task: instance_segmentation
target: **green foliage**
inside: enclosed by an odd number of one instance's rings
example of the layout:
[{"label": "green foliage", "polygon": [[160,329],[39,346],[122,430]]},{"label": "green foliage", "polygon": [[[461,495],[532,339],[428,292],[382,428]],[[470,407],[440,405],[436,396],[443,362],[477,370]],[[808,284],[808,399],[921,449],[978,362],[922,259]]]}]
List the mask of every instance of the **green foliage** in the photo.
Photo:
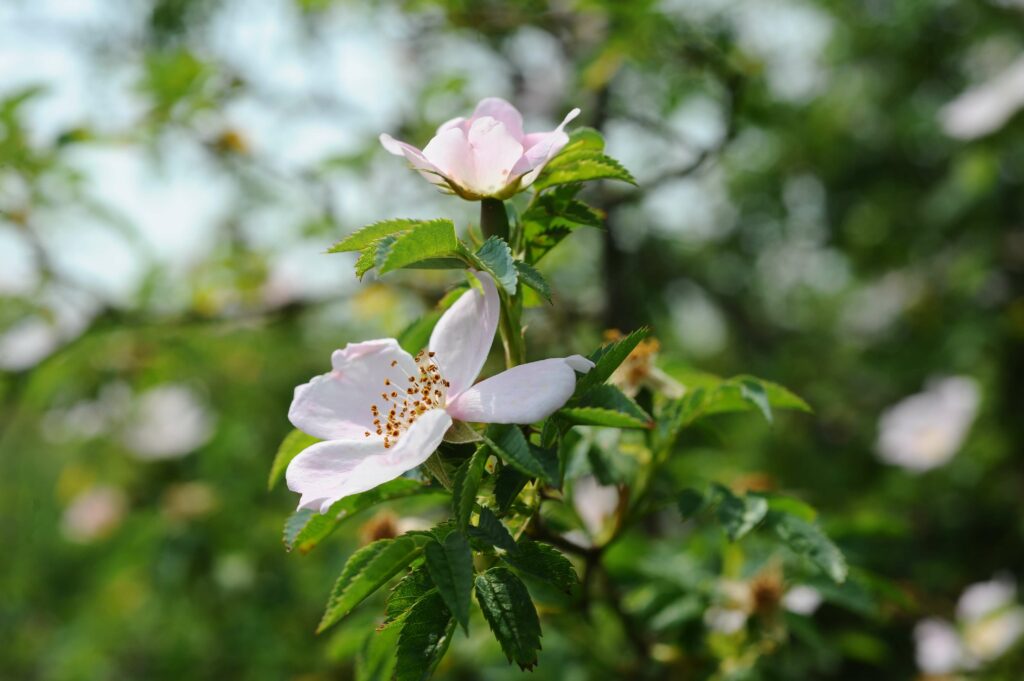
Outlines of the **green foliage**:
[{"label": "green foliage", "polygon": [[413,569],[399,581],[389,594],[386,600],[385,610],[386,618],[385,622],[390,623],[402,617],[418,601],[428,592],[435,588],[426,564]]},{"label": "green foliage", "polygon": [[380,679],[389,679],[393,675],[397,660],[395,652],[399,641],[399,635],[401,630],[400,626],[386,626],[378,630],[372,631],[366,640],[356,660],[356,681],[376,681]]},{"label": "green foliage", "polygon": [[426,564],[432,580],[449,610],[468,636],[470,599],[473,581],[473,560],[469,544],[461,532],[455,531],[449,533],[442,542],[435,541],[427,544],[424,549]]},{"label": "green foliage", "polygon": [[714,484],[705,493],[689,488],[682,491],[677,498],[677,505],[683,519],[691,519],[716,508],[716,517],[731,541],[738,541],[759,527],[768,527],[791,552],[806,560],[836,583],[844,583],[848,573],[846,560],[841,551],[815,523],[813,509],[796,499],[755,493],[738,495],[722,485]]},{"label": "green foliage", "polygon": [[540,478],[553,484],[556,476],[556,472],[551,470],[550,459],[545,458],[542,451],[530,445],[521,431],[517,426],[500,424],[495,424],[488,427],[484,435],[484,439],[493,452],[506,462],[528,476]]},{"label": "green foliage", "polygon": [[715,486],[720,500],[718,507],[718,518],[723,527],[731,540],[735,541],[742,538],[764,520],[768,512],[768,501],[762,497],[754,495],[737,496],[725,487]]},{"label": "green foliage", "polygon": [[344,522],[356,514],[383,502],[421,494],[433,493],[437,491],[417,481],[406,478],[397,478],[365,492],[346,497],[333,504],[324,515],[313,509],[302,509],[297,511],[286,521],[283,538],[286,548],[290,551],[297,548],[301,553],[308,553],[333,532]]},{"label": "green foliage", "polygon": [[275,455],[271,468],[268,480],[268,490],[272,490],[283,476],[288,465],[295,456],[308,447],[320,441],[320,440],[295,429],[288,434],[282,442]]},{"label": "green foliage", "polygon": [[536,665],[538,652],[541,648],[540,640],[541,634],[540,623],[526,587],[511,571],[497,566],[477,576],[475,583],[477,598],[485,618],[509,661],[518,664],[521,669],[530,669]]},{"label": "green foliage", "polygon": [[533,186],[539,191],[553,186],[603,179],[615,179],[636,185],[635,179],[621,164],[603,153],[604,147],[603,137],[597,131],[586,128],[578,128],[571,133],[569,143],[545,168]]},{"label": "green foliage", "polygon": [[433,330],[442,315],[442,311],[432,311],[419,318],[406,327],[397,337],[400,346],[410,354],[414,355],[426,346]]},{"label": "green foliage", "polygon": [[478,260],[494,278],[496,283],[510,295],[515,295],[518,281],[518,271],[508,244],[500,237],[492,236],[478,249],[475,255]]},{"label": "green foliage", "polygon": [[605,384],[593,387],[578,400],[574,401],[574,406],[562,409],[559,414],[573,423],[611,427],[648,429],[654,426],[652,418],[636,402],[614,386]]},{"label": "green foliage", "polygon": [[537,269],[523,261],[516,261],[515,265],[518,275],[519,280],[525,285],[529,287],[539,294],[543,299],[550,303],[552,294],[550,286],[544,277]]},{"label": "green foliage", "polygon": [[[332,0],[252,4],[159,0],[133,12],[60,13],[57,3],[17,3],[4,15],[16,39],[0,47],[8,78],[0,102],[0,509],[10,547],[1,572],[3,678],[69,681],[104,678],[392,678],[401,654],[400,678],[504,678],[517,675],[480,625],[438,666],[458,621],[419,555],[394,575],[382,629],[374,607],[359,608],[322,638],[308,635],[341,563],[371,536],[390,536],[396,525],[434,527],[414,536],[432,547],[464,532],[479,570],[504,565],[534,589],[548,636],[536,679],[915,679],[915,624],[937,616],[971,637],[954,604],[966,585],[1024,564],[1014,519],[1021,519],[1022,285],[1019,224],[1024,128],[1011,110],[978,136],[947,131],[960,93],[998,85],[1018,43],[1011,3],[755,3],[707,13],[683,3],[434,1],[364,3],[354,15]],[[284,552],[274,529],[295,505],[280,481],[291,457],[315,440],[296,434],[281,442],[291,389],[323,371],[330,352],[350,341],[395,336],[410,353],[422,349],[456,288],[435,303],[469,267],[494,271],[506,305],[504,327],[529,331],[512,363],[581,352],[610,328],[650,328],[661,344],[647,381],[627,400],[600,367],[561,413],[516,431],[520,463],[498,453],[493,476],[471,443],[448,440],[418,475],[450,482],[452,490],[405,480],[338,502],[327,515],[303,511],[288,520],[286,544],[305,553],[329,536],[333,548],[302,558]],[[488,241],[474,203],[441,196],[379,147],[379,127],[422,148],[443,119],[471,112],[479,83],[465,71],[469,62],[529,80],[536,64],[520,63],[524,44],[564,77],[558,104],[533,96],[526,125],[578,104],[594,130],[570,125],[571,141],[530,190],[503,203],[511,227],[505,242]],[[964,374],[978,384],[978,412],[941,466],[914,475],[876,456],[883,412],[940,376]],[[322,46],[396,21],[430,53],[407,62],[400,105],[384,118],[323,82]],[[143,392],[169,383],[194,391],[211,421],[209,441],[157,461],[137,449],[138,431],[168,442],[188,428],[188,418],[152,429],[141,406]],[[342,241],[360,276],[398,266],[423,270],[363,287],[338,286],[327,270],[338,261],[315,257],[354,216],[409,211],[424,217],[436,208],[453,226],[409,237],[428,221],[398,220],[372,225]],[[1018,678],[1024,649],[948,673],[988,681]],[[223,51],[269,19],[284,40],[269,41],[257,65]],[[344,56],[387,90],[391,60],[349,39]],[[796,587],[813,587],[825,599],[821,611],[796,615],[785,602]],[[645,182],[632,187],[620,165],[605,156],[605,133]],[[658,369],[686,388],[681,400],[658,388]],[[716,627],[722,611],[743,621],[727,632]],[[482,375],[500,372],[499,342]],[[662,511],[677,502],[685,527]],[[360,136],[322,134],[338,124]],[[259,464],[276,451],[269,479]],[[287,65],[285,79],[262,63]],[[730,378],[696,372],[695,362]]]},{"label": "green foliage", "polygon": [[427,221],[406,219],[390,219],[368,225],[354,232],[332,246],[328,251],[329,253],[350,252],[357,252],[375,244],[384,237],[406,233],[424,225]]},{"label": "green foliage", "polygon": [[497,508],[502,512],[506,511],[514,500],[529,481],[529,477],[520,472],[516,467],[504,466],[498,473],[495,480],[494,491]]},{"label": "green foliage", "polygon": [[594,208],[575,198],[581,187],[580,185],[564,185],[538,195],[521,217],[521,221],[524,237],[527,263],[536,263],[565,238],[575,230],[584,227],[603,228],[603,216]]},{"label": "green foliage", "polygon": [[578,576],[570,561],[554,547],[544,543],[523,539],[516,544],[514,550],[507,551],[502,554],[502,559],[511,566],[522,572],[536,579],[547,582],[564,592],[569,593],[578,582]]},{"label": "green foliage", "polygon": [[424,268],[460,268],[466,265],[458,258],[460,245],[453,222],[447,219],[419,220],[398,219],[383,221],[364,227],[332,246],[328,252],[332,253],[361,251],[356,263],[356,274],[360,277],[375,267],[380,274],[407,267]]},{"label": "green foliage", "polygon": [[433,591],[422,597],[407,613],[401,623],[401,632],[398,639],[397,658],[394,672],[396,681],[421,681],[429,678],[446,651],[451,642],[455,621],[438,592]]},{"label": "green foliage", "polygon": [[468,527],[469,535],[488,546],[492,546],[506,552],[514,552],[518,549],[515,541],[507,529],[490,509],[483,507],[480,511],[477,525]]},{"label": "green foliage", "polygon": [[363,547],[349,558],[333,589],[326,610],[316,630],[320,633],[346,616],[360,603],[404,569],[421,553],[426,542],[421,536],[405,535],[394,539],[382,539]]},{"label": "green foliage", "polygon": [[782,541],[796,554],[805,557],[835,582],[840,583],[844,582],[848,573],[847,563],[842,553],[817,525],[792,515],[774,512],[770,517],[769,523]]},{"label": "green foliage", "polygon": [[[634,331],[625,337],[602,346],[588,357],[596,365],[591,370],[577,381],[574,398],[579,398],[585,396],[596,387],[605,383],[641,341],[649,335],[649,329],[642,328]],[[569,404],[574,404],[575,400]]]},{"label": "green foliage", "polygon": [[468,525],[475,506],[477,493],[482,479],[486,462],[490,454],[489,448],[482,446],[477,448],[473,455],[456,472],[453,482],[452,499],[454,519],[459,529],[464,530]]}]

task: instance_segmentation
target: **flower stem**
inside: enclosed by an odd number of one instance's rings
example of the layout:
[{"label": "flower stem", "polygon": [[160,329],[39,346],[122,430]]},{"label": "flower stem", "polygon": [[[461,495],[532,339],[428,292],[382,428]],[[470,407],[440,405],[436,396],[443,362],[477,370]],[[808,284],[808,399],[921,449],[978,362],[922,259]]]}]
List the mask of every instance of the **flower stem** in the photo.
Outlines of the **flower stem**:
[{"label": "flower stem", "polygon": [[[499,326],[505,351],[506,366],[510,368],[525,362],[525,340],[523,336],[521,321],[522,306],[521,291],[511,295],[501,290],[501,313]],[[481,201],[480,226],[485,237],[497,236],[507,241],[510,237],[508,216],[503,202],[497,199],[486,198]]]},{"label": "flower stem", "polygon": [[502,290],[501,295],[502,307],[500,316],[499,325],[505,351],[506,367],[510,368],[525,363],[525,341],[521,323],[522,298],[520,292],[513,296],[509,296]]},{"label": "flower stem", "polygon": [[497,236],[508,241],[509,237],[509,226],[507,214],[503,203],[500,199],[487,198],[481,199],[481,212],[480,221],[481,229],[485,237]]}]

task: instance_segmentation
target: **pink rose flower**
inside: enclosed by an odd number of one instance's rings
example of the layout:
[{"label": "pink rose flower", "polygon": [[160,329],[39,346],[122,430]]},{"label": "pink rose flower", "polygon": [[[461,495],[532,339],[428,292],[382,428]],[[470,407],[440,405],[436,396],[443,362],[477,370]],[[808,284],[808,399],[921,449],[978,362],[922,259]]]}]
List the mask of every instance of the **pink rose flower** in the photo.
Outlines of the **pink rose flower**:
[{"label": "pink rose flower", "polygon": [[422,176],[446,193],[455,193],[468,200],[479,200],[484,198],[507,199],[532,184],[548,162],[564,148],[569,139],[563,128],[581,112],[578,108],[572,110],[554,131],[524,134],[522,116],[516,108],[503,99],[491,97],[481,101],[470,118],[455,118],[441,125],[433,139],[421,150],[382,133],[379,140],[388,152],[405,157]]},{"label": "pink rose flower", "polygon": [[297,387],[288,415],[292,424],[309,435],[324,440],[305,449],[288,466],[286,474],[288,488],[301,494],[299,507],[326,512],[338,499],[374,488],[422,464],[440,444],[454,420],[483,423],[529,424],[546,418],[564,405],[574,392],[577,372],[586,373],[595,365],[581,355],[541,360],[513,367],[476,384],[492,344],[500,312],[500,302],[493,279],[487,273],[476,272],[482,291],[471,289],[444,313],[432,332],[427,350],[413,357],[390,338],[350,344],[332,354],[332,371]]}]

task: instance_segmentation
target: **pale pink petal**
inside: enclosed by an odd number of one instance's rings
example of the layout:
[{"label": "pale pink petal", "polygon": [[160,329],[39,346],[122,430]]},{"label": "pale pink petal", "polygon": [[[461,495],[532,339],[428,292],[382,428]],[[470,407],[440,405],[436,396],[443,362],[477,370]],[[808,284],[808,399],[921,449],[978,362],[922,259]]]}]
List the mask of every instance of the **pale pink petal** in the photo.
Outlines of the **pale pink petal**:
[{"label": "pale pink petal", "polygon": [[523,155],[523,147],[509,131],[503,123],[490,116],[474,119],[468,133],[468,140],[473,156],[474,178],[468,186],[475,193],[485,196],[493,196],[499,194],[508,183],[513,169]]},{"label": "pale pink petal", "polygon": [[471,187],[475,177],[472,150],[465,133],[459,127],[452,127],[439,132],[427,145],[423,150],[423,154],[427,160],[439,169],[441,173],[459,185],[467,188]]},{"label": "pale pink petal", "polygon": [[379,137],[382,146],[390,153],[397,156],[404,156],[413,168],[419,172],[422,176],[433,184],[444,187],[448,185],[443,172],[426,158],[423,152],[410,144],[396,140],[389,135],[383,133]]},{"label": "pale pink petal", "polygon": [[525,136],[523,142],[525,149],[523,156],[513,170],[513,177],[523,175],[521,182],[522,187],[529,186],[541,172],[546,164],[564,148],[569,141],[569,137],[564,131],[564,127],[579,115],[580,111],[577,107],[569,113],[554,131],[543,133],[533,133]]},{"label": "pale pink petal", "polygon": [[477,105],[472,118],[476,120],[487,116],[503,123],[510,135],[520,142],[523,137],[523,119],[519,111],[511,104],[502,98],[494,97],[482,99]]},{"label": "pale pink petal", "polygon": [[455,117],[441,124],[437,129],[436,134],[438,134],[449,129],[454,128],[463,130],[464,132],[468,130],[470,119],[463,117]]},{"label": "pale pink petal", "polygon": [[[349,439],[363,440],[365,432],[376,430],[372,424],[371,405],[380,403],[380,394],[385,388],[385,378],[402,386],[418,369],[412,357],[400,347],[395,339],[383,339],[349,344],[342,350],[336,350],[332,356],[332,371],[296,388],[288,419],[298,428],[309,435],[326,440]],[[392,362],[398,362],[397,366],[391,366]]]},{"label": "pale pink petal", "polygon": [[491,275],[477,271],[476,276],[480,282],[483,293],[473,288],[461,296],[442,316],[433,330],[429,343],[429,350],[436,353],[434,358],[444,379],[450,382],[447,393],[449,401],[467,388],[475,381],[489,353],[497,327],[501,304]]},{"label": "pale pink petal", "polygon": [[371,438],[364,441],[338,440],[318,443],[306,449],[293,459],[285,473],[289,489],[302,494],[298,509],[308,508],[326,512],[333,503],[344,497],[366,491],[395,478],[423,463],[439,445],[453,420],[444,410],[436,409],[424,413],[386,450],[380,438]]},{"label": "pale pink petal", "polygon": [[481,382],[463,392],[448,404],[447,410],[456,419],[471,422],[525,424],[533,423],[547,417],[563,406],[573,393],[576,385],[576,372],[573,367],[589,370],[594,365],[578,354],[571,357],[546,359],[514,367]]}]

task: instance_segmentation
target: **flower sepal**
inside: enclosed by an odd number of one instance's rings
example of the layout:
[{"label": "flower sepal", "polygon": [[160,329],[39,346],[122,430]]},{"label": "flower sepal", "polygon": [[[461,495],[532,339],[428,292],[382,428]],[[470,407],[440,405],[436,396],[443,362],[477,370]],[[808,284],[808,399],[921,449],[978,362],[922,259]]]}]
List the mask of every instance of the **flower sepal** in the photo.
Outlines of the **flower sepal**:
[{"label": "flower sepal", "polygon": [[482,435],[474,429],[468,423],[458,420],[454,420],[452,424],[446,432],[442,441],[453,444],[462,444],[478,442],[483,439]]}]

